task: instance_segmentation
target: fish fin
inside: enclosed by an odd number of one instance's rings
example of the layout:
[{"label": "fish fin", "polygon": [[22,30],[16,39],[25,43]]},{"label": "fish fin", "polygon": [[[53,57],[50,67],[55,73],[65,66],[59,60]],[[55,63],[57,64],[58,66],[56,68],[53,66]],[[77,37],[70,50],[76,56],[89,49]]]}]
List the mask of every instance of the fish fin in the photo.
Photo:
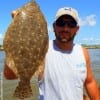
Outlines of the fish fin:
[{"label": "fish fin", "polygon": [[14,95],[14,97],[21,99],[28,98],[32,96],[33,94],[32,93],[32,89],[30,84],[30,80],[29,82],[24,81],[20,81],[18,85],[15,90]]}]

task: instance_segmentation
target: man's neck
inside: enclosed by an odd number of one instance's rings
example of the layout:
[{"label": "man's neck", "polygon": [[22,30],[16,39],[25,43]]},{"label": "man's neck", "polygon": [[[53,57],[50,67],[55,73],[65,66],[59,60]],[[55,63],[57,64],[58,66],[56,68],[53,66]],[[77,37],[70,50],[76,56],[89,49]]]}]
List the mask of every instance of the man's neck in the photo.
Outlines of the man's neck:
[{"label": "man's neck", "polygon": [[64,43],[60,42],[56,40],[54,40],[54,42],[59,49],[71,51],[73,48],[73,41],[71,41]]}]

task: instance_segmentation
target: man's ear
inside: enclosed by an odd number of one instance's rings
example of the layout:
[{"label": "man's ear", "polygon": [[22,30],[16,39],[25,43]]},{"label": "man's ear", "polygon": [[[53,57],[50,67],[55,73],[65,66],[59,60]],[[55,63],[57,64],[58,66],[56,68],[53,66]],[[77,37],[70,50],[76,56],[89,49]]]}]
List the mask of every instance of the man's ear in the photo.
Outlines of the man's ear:
[{"label": "man's ear", "polygon": [[79,29],[79,26],[76,26],[75,31],[76,35]]},{"label": "man's ear", "polygon": [[80,27],[79,26],[78,24],[76,32],[77,31],[78,31]]},{"label": "man's ear", "polygon": [[55,22],[53,22],[53,29],[55,26]]}]

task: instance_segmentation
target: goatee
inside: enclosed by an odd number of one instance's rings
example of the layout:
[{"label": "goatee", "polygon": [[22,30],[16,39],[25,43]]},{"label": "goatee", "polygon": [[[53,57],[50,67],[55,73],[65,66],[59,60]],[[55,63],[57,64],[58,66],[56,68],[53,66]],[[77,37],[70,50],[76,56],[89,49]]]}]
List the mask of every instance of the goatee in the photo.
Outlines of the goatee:
[{"label": "goatee", "polygon": [[56,38],[59,42],[63,43],[67,43],[74,40],[75,34],[70,37],[69,39],[63,38],[62,38],[58,35],[55,33]]}]

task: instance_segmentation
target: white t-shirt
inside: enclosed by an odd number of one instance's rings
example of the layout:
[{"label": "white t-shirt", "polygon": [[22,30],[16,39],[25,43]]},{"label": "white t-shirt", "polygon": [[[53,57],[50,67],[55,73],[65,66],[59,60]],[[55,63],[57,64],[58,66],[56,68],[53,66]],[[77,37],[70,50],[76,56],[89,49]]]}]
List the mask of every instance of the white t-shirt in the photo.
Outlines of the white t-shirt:
[{"label": "white t-shirt", "polygon": [[73,48],[72,51],[63,51],[56,46],[53,41],[50,41],[49,43],[49,47],[48,51],[46,55],[46,60],[45,64],[44,77],[39,83],[40,99],[38,100],[83,100],[83,88],[84,82],[86,78],[87,72],[86,66],[86,62],[84,56],[83,51],[81,46],[77,44],[73,44]]}]

